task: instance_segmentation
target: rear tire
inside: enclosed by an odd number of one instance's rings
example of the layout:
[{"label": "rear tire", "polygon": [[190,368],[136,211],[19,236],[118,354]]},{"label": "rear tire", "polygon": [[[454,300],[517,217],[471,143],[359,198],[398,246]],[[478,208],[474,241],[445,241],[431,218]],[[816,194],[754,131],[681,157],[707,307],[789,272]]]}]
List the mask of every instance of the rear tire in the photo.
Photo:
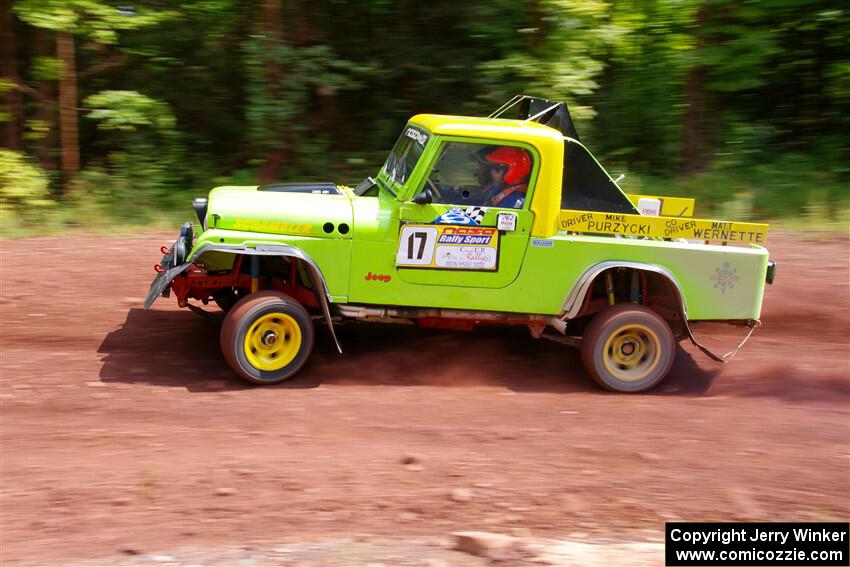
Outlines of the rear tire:
[{"label": "rear tire", "polygon": [[222,353],[230,366],[240,377],[255,384],[275,384],[293,377],[305,364],[313,348],[315,334],[312,319],[304,307],[289,296],[275,291],[262,291],[248,296],[238,301],[225,317],[220,336]]},{"label": "rear tire", "polygon": [[582,342],[581,353],[584,366],[598,384],[606,389],[623,393],[636,393],[646,391],[658,385],[666,376],[672,366],[675,356],[676,343],[672,332],[667,322],[651,309],[636,304],[623,304],[610,307],[595,316],[586,328]]}]

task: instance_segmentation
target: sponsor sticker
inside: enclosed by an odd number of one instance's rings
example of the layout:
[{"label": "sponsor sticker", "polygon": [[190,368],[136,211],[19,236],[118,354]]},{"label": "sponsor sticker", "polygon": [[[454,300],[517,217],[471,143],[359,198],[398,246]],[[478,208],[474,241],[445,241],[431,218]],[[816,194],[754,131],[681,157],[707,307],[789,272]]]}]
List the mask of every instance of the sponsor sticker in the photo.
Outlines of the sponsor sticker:
[{"label": "sponsor sticker", "polygon": [[497,214],[497,229],[503,231],[515,231],[517,223],[517,213],[508,213],[502,212]]},{"label": "sponsor sticker", "polygon": [[553,248],[554,244],[554,241],[550,239],[532,238],[531,241],[531,246],[534,247],[549,248]]},{"label": "sponsor sticker", "polygon": [[652,216],[660,216],[662,208],[662,203],[661,199],[655,198],[642,198],[638,200],[637,207],[641,214],[641,215]]},{"label": "sponsor sticker", "polygon": [[499,233],[497,228],[493,227],[446,225],[432,225],[406,224],[401,227],[396,262],[396,267],[409,267],[450,270],[487,271],[496,271],[498,267],[499,245]]},{"label": "sponsor sticker", "polygon": [[406,136],[414,140],[419,144],[423,146],[427,143],[428,137],[426,134],[415,129],[408,127],[405,133]]},{"label": "sponsor sticker", "polygon": [[431,224],[443,224],[466,225],[473,225],[477,226],[478,222],[466,212],[459,208],[454,208],[445,212],[433,220]]},{"label": "sponsor sticker", "polygon": [[439,246],[437,250],[435,263],[438,268],[469,270],[485,270],[492,269],[496,266],[497,254],[497,249],[484,246],[475,246],[471,247],[463,246]]},{"label": "sponsor sticker", "polygon": [[474,206],[465,208],[464,212],[477,223],[481,224],[488,210],[488,207]]},{"label": "sponsor sticker", "polygon": [[307,224],[302,224],[254,219],[248,219],[238,218],[233,221],[231,228],[235,230],[284,234],[309,234],[311,231],[311,226]]}]

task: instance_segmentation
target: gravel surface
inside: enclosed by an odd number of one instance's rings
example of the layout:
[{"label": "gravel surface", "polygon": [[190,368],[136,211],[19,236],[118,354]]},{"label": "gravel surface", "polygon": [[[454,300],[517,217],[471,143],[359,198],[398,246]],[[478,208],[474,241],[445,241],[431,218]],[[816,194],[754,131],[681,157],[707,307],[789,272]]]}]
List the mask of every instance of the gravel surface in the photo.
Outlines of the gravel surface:
[{"label": "gravel surface", "polygon": [[[786,234],[771,235],[771,256],[778,261],[777,282],[766,291],[762,327],[730,365],[718,365],[684,344],[669,379],[649,395],[629,396],[601,392],[583,372],[577,352],[563,345],[533,339],[520,329],[483,329],[468,334],[379,325],[341,328],[344,356],[337,355],[326,331],[320,331],[314,356],[294,382],[272,387],[251,387],[232,375],[219,352],[217,324],[163,300],[145,312],[141,305],[167,233],[129,237],[77,236],[0,240],[0,308],[3,318],[0,399],[0,562],[4,565],[483,565],[492,560],[452,550],[451,532],[487,530],[597,558],[601,552],[655,558],[666,520],[848,520],[850,457],[848,341],[850,302],[847,238],[805,242]],[[699,337],[723,351],[737,342],[742,330],[713,324],[696,329]],[[499,565],[531,563],[522,550]]]}]

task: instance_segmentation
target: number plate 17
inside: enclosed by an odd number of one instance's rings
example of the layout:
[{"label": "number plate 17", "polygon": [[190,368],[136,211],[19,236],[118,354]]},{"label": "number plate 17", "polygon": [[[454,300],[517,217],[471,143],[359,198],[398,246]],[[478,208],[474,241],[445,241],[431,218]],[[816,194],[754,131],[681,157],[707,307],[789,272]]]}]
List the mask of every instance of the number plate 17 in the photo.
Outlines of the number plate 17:
[{"label": "number plate 17", "polygon": [[480,271],[498,271],[499,233],[496,227],[445,225],[421,225],[411,224],[402,226],[400,233],[396,258],[396,267],[423,268],[441,270]]},{"label": "number plate 17", "polygon": [[438,231],[437,227],[409,226],[404,226],[401,231],[399,239],[396,262],[397,266],[428,266],[432,264],[434,252]]}]

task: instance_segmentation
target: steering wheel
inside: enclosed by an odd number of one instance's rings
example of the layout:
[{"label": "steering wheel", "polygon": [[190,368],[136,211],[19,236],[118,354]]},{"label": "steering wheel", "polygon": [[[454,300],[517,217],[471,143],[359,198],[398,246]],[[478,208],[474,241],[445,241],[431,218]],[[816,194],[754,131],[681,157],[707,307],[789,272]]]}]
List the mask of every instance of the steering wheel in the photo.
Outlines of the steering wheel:
[{"label": "steering wheel", "polygon": [[436,200],[441,203],[446,201],[445,200],[438,187],[436,183],[428,177],[426,184],[429,188],[433,194],[434,199],[431,200]]}]

